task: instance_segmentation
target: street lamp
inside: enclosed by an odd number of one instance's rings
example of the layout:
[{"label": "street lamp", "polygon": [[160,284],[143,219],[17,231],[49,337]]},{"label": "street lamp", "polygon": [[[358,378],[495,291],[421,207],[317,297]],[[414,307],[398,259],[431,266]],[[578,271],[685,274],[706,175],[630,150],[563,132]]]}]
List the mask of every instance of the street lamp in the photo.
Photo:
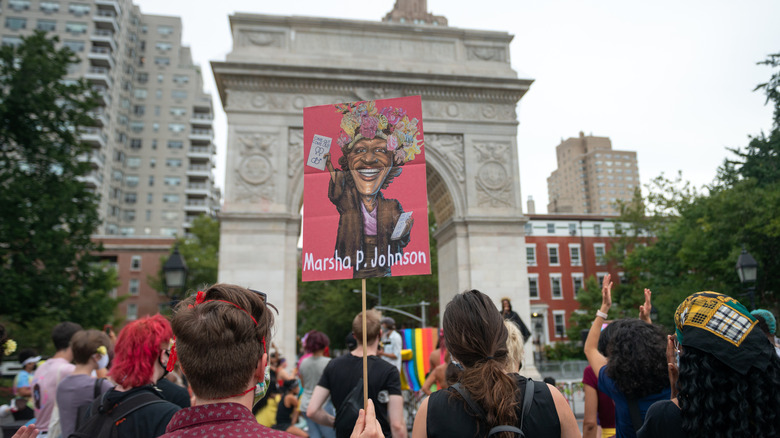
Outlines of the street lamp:
[{"label": "street lamp", "polygon": [[[165,284],[167,289],[184,289],[187,275],[187,267],[184,259],[179,252],[178,246],[175,246],[173,252],[163,266],[163,271],[165,278]],[[172,306],[176,300],[177,302],[177,294],[173,295]]]},{"label": "street lamp", "polygon": [[755,309],[754,294],[755,289],[754,285],[757,278],[757,272],[758,264],[751,254],[748,253],[743,247],[736,264],[736,270],[740,280],[743,285],[748,284],[748,292],[750,299],[750,303],[751,309]]}]

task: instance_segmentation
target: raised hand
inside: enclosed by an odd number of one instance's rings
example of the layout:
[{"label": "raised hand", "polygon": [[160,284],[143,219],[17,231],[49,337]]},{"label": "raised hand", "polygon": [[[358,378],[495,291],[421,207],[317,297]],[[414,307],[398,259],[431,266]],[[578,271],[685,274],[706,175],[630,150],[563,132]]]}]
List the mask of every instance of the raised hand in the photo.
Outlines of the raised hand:
[{"label": "raised hand", "polygon": [[678,390],[677,389],[677,383],[679,376],[679,370],[677,364],[677,354],[676,337],[672,335],[667,335],[667,343],[666,354],[669,380],[671,388],[671,398],[673,399],[677,397]]},{"label": "raised hand", "polygon": [[648,323],[653,324],[650,316],[652,308],[651,299],[652,292],[646,288],[644,290],[644,295],[645,299],[644,304],[639,306],[639,319],[640,319]]},{"label": "raised hand", "polygon": [[603,280],[602,289],[602,299],[601,312],[607,313],[612,304],[611,295],[611,290],[613,285],[610,274],[606,274]]}]

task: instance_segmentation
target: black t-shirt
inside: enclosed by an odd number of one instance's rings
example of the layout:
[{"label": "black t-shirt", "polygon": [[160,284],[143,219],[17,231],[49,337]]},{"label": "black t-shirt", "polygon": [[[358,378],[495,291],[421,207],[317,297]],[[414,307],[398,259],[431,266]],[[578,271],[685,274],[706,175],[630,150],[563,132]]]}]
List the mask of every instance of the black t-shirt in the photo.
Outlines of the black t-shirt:
[{"label": "black t-shirt", "polygon": [[[374,403],[378,420],[381,425],[385,436],[390,436],[390,425],[387,408],[390,395],[401,395],[400,376],[398,370],[391,364],[375,356],[368,356],[368,396]],[[328,389],[333,403],[337,411],[347,396],[363,376],[363,363],[362,356],[358,357],[351,354],[347,354],[330,361],[324,370],[318,385]]]},{"label": "black t-shirt", "polygon": [[[435,391],[429,398],[428,404],[426,428],[428,438],[475,438],[479,427],[480,436],[486,436],[489,429],[486,424],[479,425],[478,418],[458,395],[454,388],[450,387],[446,390]],[[561,427],[555,404],[548,386],[544,383],[534,381],[534,395],[528,415],[523,421],[522,430],[526,437],[560,437]],[[522,418],[522,403],[527,379],[523,376],[515,375],[521,390],[517,397],[518,404],[517,411],[518,419]],[[515,426],[519,427],[519,419]]]},{"label": "black t-shirt", "polygon": [[[175,413],[181,409],[179,406],[169,402],[151,404],[133,412],[127,417],[126,421],[121,422],[116,428],[117,432],[119,438],[156,437],[163,435],[168,424]],[[110,403],[114,404],[116,403],[120,404],[129,397],[139,392],[146,391],[154,393],[162,398],[159,391],[151,385],[146,385],[124,392],[120,392],[115,389],[111,389],[106,396],[106,400]]]},{"label": "black t-shirt", "polygon": [[190,407],[191,403],[189,393],[186,388],[170,381],[165,378],[161,378],[156,384],[157,388],[161,391],[162,398],[183,408]]},{"label": "black t-shirt", "polygon": [[682,428],[681,410],[675,403],[670,400],[662,400],[651,405],[646,414],[644,423],[642,427],[637,433],[637,438],[686,438]]}]

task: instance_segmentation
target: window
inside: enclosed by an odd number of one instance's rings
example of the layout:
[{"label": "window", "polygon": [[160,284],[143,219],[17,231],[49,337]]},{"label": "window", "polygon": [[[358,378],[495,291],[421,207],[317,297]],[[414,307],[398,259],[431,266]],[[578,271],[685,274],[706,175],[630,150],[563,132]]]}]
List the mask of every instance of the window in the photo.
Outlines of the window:
[{"label": "window", "polygon": [[149,163],[149,167],[151,168],[155,168],[156,166],[156,158],[150,158]]},{"label": "window", "polygon": [[124,220],[127,221],[134,221],[135,219],[135,210],[125,210],[124,213]]},{"label": "window", "polygon": [[161,65],[166,66],[170,65],[170,58],[168,57],[155,57],[155,64],[157,65]]},{"label": "window", "polygon": [[5,27],[14,30],[26,29],[26,18],[7,17],[5,23]]},{"label": "window", "polygon": [[552,299],[562,299],[563,297],[561,285],[561,274],[550,274],[551,294]]},{"label": "window", "polygon": [[65,28],[66,32],[76,35],[84,34],[87,32],[88,26],[86,23],[71,22],[67,22]]},{"label": "window", "polygon": [[130,145],[131,149],[135,149],[135,150],[143,148],[142,147],[142,139],[131,139],[130,141]]},{"label": "window", "polygon": [[182,165],[182,160],[180,159],[166,159],[166,166],[169,167],[181,167]]},{"label": "window", "polygon": [[149,187],[154,186],[154,183],[155,179],[153,175],[151,176],[149,176]]},{"label": "window", "polygon": [[170,149],[182,149],[183,147],[183,142],[181,141],[168,141],[167,143],[167,147]]},{"label": "window", "polygon": [[125,183],[127,187],[136,187],[138,184],[139,179],[138,176],[135,176],[129,175],[125,177]]},{"label": "window", "polygon": [[60,6],[59,2],[49,1],[41,1],[40,4],[40,10],[46,13],[50,13],[59,11],[60,7]]},{"label": "window", "polygon": [[133,114],[136,116],[143,116],[145,113],[145,105],[134,105],[133,108]]},{"label": "window", "polygon": [[170,114],[176,116],[182,116],[186,115],[186,109],[182,107],[171,107],[170,110]]},{"label": "window", "polygon": [[172,49],[172,44],[167,42],[160,42],[156,43],[156,48],[161,51],[168,51]]},{"label": "window", "polygon": [[614,229],[615,235],[621,235],[623,234],[622,227],[622,223],[618,222],[617,221],[614,225]]},{"label": "window", "polygon": [[158,34],[163,35],[170,35],[174,33],[174,26],[161,25],[157,27],[157,30]]},{"label": "window", "polygon": [[140,88],[136,88],[134,91],[134,95],[136,99],[144,99],[147,97],[148,93],[146,89]]},{"label": "window", "polygon": [[159,233],[163,236],[174,237],[177,235],[178,229],[174,228],[161,228]]},{"label": "window", "polygon": [[126,160],[126,166],[130,168],[137,168],[141,166],[141,158],[139,157],[128,157]]},{"label": "window", "polygon": [[179,186],[181,183],[181,177],[165,177],[164,182],[165,186]]},{"label": "window", "polygon": [[69,6],[68,11],[76,16],[80,16],[89,14],[90,10],[90,5],[83,3],[70,3]]},{"label": "window", "polygon": [[141,268],[141,255],[133,255],[131,258],[131,270],[135,271],[139,271]]},{"label": "window", "polygon": [[561,338],[565,338],[565,311],[558,311],[554,310],[553,313],[554,328],[555,336]]},{"label": "window", "polygon": [[163,211],[162,214],[162,219],[168,221],[173,221],[178,220],[179,214],[177,211]]},{"label": "window", "polygon": [[181,100],[187,98],[187,92],[184,90],[172,90],[171,94],[173,99]]},{"label": "window", "polygon": [[140,121],[134,121],[129,124],[131,130],[135,133],[139,133],[143,131],[144,127],[144,122]]},{"label": "window", "polygon": [[162,91],[161,89],[157,89],[155,93],[157,99],[161,99],[162,97]]},{"label": "window", "polygon": [[550,265],[558,265],[560,264],[558,252],[558,245],[556,244],[548,244],[547,251],[548,249],[548,260]]},{"label": "window", "polygon": [[553,223],[547,223],[547,233],[552,234],[556,233],[555,232],[555,224]]},{"label": "window", "polygon": [[538,274],[528,274],[529,288],[529,299],[539,299],[538,278]]},{"label": "window", "polygon": [[45,20],[39,19],[37,22],[36,30],[49,31],[55,31],[56,29],[56,21],[52,20]]},{"label": "window", "polygon": [[131,279],[129,280],[129,284],[128,291],[129,289],[129,294],[135,296],[139,295],[140,289],[140,281],[137,279]]},{"label": "window", "polygon": [[159,83],[163,83],[164,79],[164,74],[158,74],[157,77],[157,82]]},{"label": "window", "polygon": [[145,73],[140,72],[137,74],[136,81],[143,84],[148,82],[148,73]]},{"label": "window", "polygon": [[[147,204],[153,204],[153,195],[152,193],[148,193],[147,196]],[[149,214],[150,210],[147,210],[147,220],[149,220]]]},{"label": "window", "polygon": [[162,199],[164,203],[178,203],[180,198],[181,197],[177,194],[164,194]]},{"label": "window", "polygon": [[9,0],[9,8],[13,10],[18,12],[20,11],[29,10],[30,8],[30,4],[31,4],[30,0]]},{"label": "window", "polygon": [[127,306],[126,320],[131,321],[136,320],[138,317],[138,309],[137,304],[133,303],[129,303]]},{"label": "window", "polygon": [[63,42],[63,46],[69,49],[74,52],[80,52],[84,51],[85,47],[85,42],[82,41],[66,40]]},{"label": "window", "polygon": [[575,223],[569,223],[568,226],[569,235],[574,236],[577,234],[577,224]]},{"label": "window", "polygon": [[533,233],[533,224],[530,222],[526,222],[524,226],[525,235],[532,235]]},{"label": "window", "polygon": [[580,244],[570,244],[569,247],[570,262],[572,266],[581,266],[580,248]]},{"label": "window", "polygon": [[583,287],[584,283],[583,282],[583,274],[576,273],[572,273],[572,277],[573,293],[576,295]]},{"label": "window", "polygon": [[526,245],[526,249],[527,263],[530,266],[535,266],[536,264],[536,249],[535,245]]},{"label": "window", "polygon": [[595,224],[593,225],[594,235],[599,236],[601,235],[601,224]]},{"label": "window", "polygon": [[189,81],[189,76],[185,75],[173,75],[173,82],[177,84],[187,84]]},{"label": "window", "polygon": [[3,36],[2,39],[2,46],[17,46],[21,44],[23,40],[19,37],[15,36]]},{"label": "window", "polygon": [[603,243],[597,243],[595,244],[594,245],[594,254],[596,261],[597,264],[604,264],[605,260],[604,261],[605,251],[605,244]]},{"label": "window", "polygon": [[625,284],[627,280],[626,276],[624,272],[618,272],[618,279],[620,284]]},{"label": "window", "polygon": [[184,132],[186,128],[186,124],[175,123],[171,123],[168,125],[170,131],[175,133],[179,133]]},{"label": "window", "polygon": [[152,210],[146,210],[145,217],[146,215],[146,220],[147,222],[151,221],[152,214]]},{"label": "window", "polygon": [[135,193],[126,193],[125,196],[125,203],[131,204],[135,204],[137,199],[137,194]]}]

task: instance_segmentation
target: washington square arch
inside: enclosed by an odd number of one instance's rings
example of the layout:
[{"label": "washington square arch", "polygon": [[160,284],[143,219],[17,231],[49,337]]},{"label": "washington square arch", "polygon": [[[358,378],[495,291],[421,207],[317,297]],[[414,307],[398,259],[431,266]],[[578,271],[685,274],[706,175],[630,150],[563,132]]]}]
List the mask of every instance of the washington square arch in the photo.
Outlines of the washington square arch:
[{"label": "washington square arch", "polygon": [[[523,216],[520,192],[516,105],[533,81],[519,78],[511,68],[509,45],[513,35],[504,32],[471,30],[448,27],[445,18],[427,13],[424,0],[399,0],[383,22],[236,13],[230,19],[234,47],[223,62],[211,63],[228,122],[226,177],[221,222],[219,280],[264,290],[279,310],[274,339],[287,355],[295,351],[298,251],[303,193],[303,134],[303,107],[414,95],[422,96],[429,205],[437,224],[440,315],[453,295],[473,287],[489,294],[499,306],[501,297],[511,297],[514,307],[524,321],[530,322]],[[532,348],[526,348],[525,364],[533,368]]]}]

